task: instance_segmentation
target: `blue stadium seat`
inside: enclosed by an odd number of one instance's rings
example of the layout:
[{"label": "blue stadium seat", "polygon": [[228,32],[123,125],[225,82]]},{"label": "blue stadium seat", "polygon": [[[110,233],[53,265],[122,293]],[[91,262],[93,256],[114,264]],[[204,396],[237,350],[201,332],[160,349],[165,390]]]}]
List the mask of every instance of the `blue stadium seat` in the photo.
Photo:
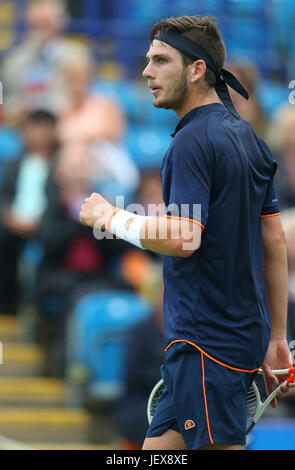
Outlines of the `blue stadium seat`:
[{"label": "blue stadium seat", "polygon": [[160,168],[162,160],[171,142],[171,129],[159,128],[153,128],[146,126],[130,126],[127,132],[125,144],[131,157],[134,161],[140,170],[143,170],[151,168]]},{"label": "blue stadium seat", "polygon": [[22,140],[19,132],[15,129],[7,127],[0,127],[0,161],[10,161],[18,157],[22,149]]},{"label": "blue stadium seat", "polygon": [[234,14],[245,15],[243,14],[255,15],[259,15],[264,14],[266,6],[266,0],[223,0],[223,5],[227,10],[227,11],[234,15]]},{"label": "blue stadium seat", "polygon": [[259,102],[266,116],[271,117],[276,111],[279,107],[287,103],[289,95],[292,90],[281,84],[266,80],[262,80],[256,88],[256,95]]},{"label": "blue stadium seat", "polygon": [[200,0],[197,2],[193,2],[189,0],[177,0],[172,8],[172,13],[167,16],[172,16],[189,15],[209,15],[215,17],[222,13],[223,7],[223,3],[219,0]]},{"label": "blue stadium seat", "polygon": [[18,131],[15,129],[2,126],[4,127],[0,127],[0,185],[2,180],[3,174],[4,165],[9,162],[19,158],[20,155],[23,148],[23,145],[21,137]]},{"label": "blue stadium seat", "polygon": [[162,108],[156,108],[152,103],[152,96],[149,89],[146,89],[142,97],[144,101],[144,106],[143,110],[145,114],[145,118],[144,123],[148,126],[154,128],[156,127],[161,132],[168,132],[169,135],[174,131],[179,119],[173,110],[169,110]]},{"label": "blue stadium seat", "polygon": [[114,99],[119,102],[123,110],[126,115],[128,122],[141,122],[142,119],[141,116],[143,110],[141,104],[142,99],[141,92],[133,81],[125,80],[120,80],[108,81],[98,80],[93,82],[91,90],[94,95],[102,95],[109,98]]},{"label": "blue stadium seat", "polygon": [[250,21],[244,20],[242,23],[240,18],[231,19],[230,26],[224,36],[229,54],[237,56],[239,54],[242,59],[247,59],[259,64],[265,60],[265,55],[269,49],[268,40],[268,35],[266,25],[258,21]]},{"label": "blue stadium seat", "polygon": [[219,25],[227,48],[227,55],[229,61],[245,59],[253,61],[259,66],[268,61],[269,41],[269,37],[267,25],[267,6],[265,0],[224,0],[222,13],[220,19],[221,21]]},{"label": "blue stadium seat", "polygon": [[124,291],[97,291],[84,295],[76,304],[69,319],[69,326],[68,330],[69,344],[68,367],[75,365],[83,366],[87,371],[88,377],[87,392],[92,398],[100,400],[110,400],[118,398],[122,392],[124,380],[124,357],[126,341],[128,332],[132,326],[151,314],[151,308],[149,304],[132,292]]},{"label": "blue stadium seat", "polygon": [[155,21],[155,18],[161,18],[161,0],[151,0],[148,2],[140,2],[137,0],[130,0],[130,10],[129,12],[130,18],[139,21],[144,25],[148,24]]},{"label": "blue stadium seat", "polygon": [[295,16],[294,0],[271,0],[269,6],[270,40],[270,48],[277,56],[277,61],[280,62],[282,67],[287,68],[287,75],[289,80],[294,79],[295,69],[295,42],[289,39],[293,36]]}]

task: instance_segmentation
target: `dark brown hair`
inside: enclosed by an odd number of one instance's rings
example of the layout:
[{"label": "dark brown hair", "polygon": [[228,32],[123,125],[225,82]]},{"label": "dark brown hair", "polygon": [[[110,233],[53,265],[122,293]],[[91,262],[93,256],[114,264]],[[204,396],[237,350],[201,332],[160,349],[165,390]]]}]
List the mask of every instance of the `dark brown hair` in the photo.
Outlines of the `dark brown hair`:
[{"label": "dark brown hair", "polygon": [[[225,45],[220,33],[216,25],[216,20],[212,17],[208,16],[202,17],[195,15],[193,16],[189,16],[171,17],[158,21],[152,28],[150,32],[150,42],[152,42],[157,30],[162,30],[166,31],[172,29],[177,31],[196,43],[206,51],[211,57],[218,71],[220,72],[224,66],[226,55]],[[214,87],[216,80],[215,75],[211,70],[207,68],[205,79],[210,87]],[[193,60],[182,54],[183,62],[185,67],[193,63]]]}]

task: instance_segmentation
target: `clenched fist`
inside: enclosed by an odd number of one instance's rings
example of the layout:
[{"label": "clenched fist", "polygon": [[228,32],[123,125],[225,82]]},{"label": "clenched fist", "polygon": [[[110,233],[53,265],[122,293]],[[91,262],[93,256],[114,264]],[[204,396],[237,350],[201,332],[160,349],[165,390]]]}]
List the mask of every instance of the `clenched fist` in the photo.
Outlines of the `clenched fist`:
[{"label": "clenched fist", "polygon": [[116,208],[111,204],[98,193],[93,193],[85,199],[80,212],[79,217],[82,224],[88,226],[93,227],[100,228],[104,229],[108,221]]}]

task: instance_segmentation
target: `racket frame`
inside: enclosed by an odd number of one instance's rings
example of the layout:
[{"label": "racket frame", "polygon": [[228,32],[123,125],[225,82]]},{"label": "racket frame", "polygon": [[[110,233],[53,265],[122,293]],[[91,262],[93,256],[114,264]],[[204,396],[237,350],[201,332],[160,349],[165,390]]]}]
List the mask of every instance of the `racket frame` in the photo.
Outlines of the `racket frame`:
[{"label": "racket frame", "polygon": [[[274,389],[272,393],[268,395],[267,399],[263,403],[261,400],[260,394],[257,386],[254,381],[252,384],[256,397],[257,403],[257,407],[252,423],[248,427],[246,431],[246,435],[250,432],[261,417],[265,410],[276,396],[282,387],[286,386],[295,381],[295,367],[292,367],[288,369],[274,370],[272,371],[274,375],[288,375],[288,378],[282,383]],[[259,368],[258,374],[263,375],[263,370]]]},{"label": "racket frame", "polygon": [[153,417],[151,414],[151,406],[154,396],[159,389],[160,387],[164,385],[164,383],[163,379],[160,379],[154,386],[149,396],[147,407],[147,416],[149,425],[150,425]]}]

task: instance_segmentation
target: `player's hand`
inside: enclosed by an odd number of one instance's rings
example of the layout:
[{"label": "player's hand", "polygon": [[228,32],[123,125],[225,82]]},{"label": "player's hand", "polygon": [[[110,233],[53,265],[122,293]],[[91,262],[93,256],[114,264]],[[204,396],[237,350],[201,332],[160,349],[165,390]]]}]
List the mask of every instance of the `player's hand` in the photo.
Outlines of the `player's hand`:
[{"label": "player's hand", "polygon": [[100,228],[104,229],[108,221],[116,208],[111,204],[98,193],[93,193],[85,199],[80,212],[79,217],[82,224],[87,226]]},{"label": "player's hand", "polygon": [[[292,356],[290,351],[286,339],[275,341],[271,341],[266,355],[264,360],[263,367],[265,384],[268,395],[281,383],[285,381],[287,377],[285,376],[275,376],[272,372],[272,370],[287,369],[293,366],[292,360]],[[280,398],[282,398],[291,386],[286,386],[276,395]],[[274,408],[276,408],[277,404],[276,400],[273,400],[270,405]]]}]

